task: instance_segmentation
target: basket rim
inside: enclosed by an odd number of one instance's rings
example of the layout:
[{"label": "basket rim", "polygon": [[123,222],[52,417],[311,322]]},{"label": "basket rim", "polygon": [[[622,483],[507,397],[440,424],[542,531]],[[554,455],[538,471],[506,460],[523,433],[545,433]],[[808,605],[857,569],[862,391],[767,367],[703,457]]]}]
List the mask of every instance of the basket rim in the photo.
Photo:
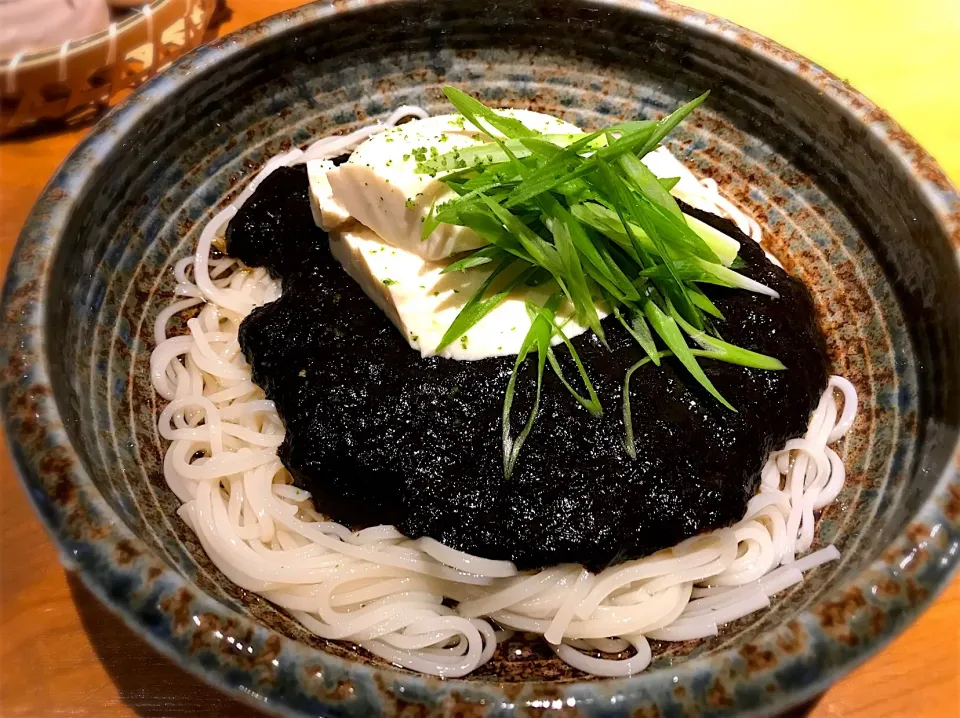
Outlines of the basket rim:
[{"label": "basket rim", "polygon": [[[39,66],[46,65],[54,61],[59,61],[61,45],[55,45],[28,52],[17,53],[11,56],[0,58],[0,73],[6,73],[11,64],[16,60],[16,67],[18,71],[29,70]],[[147,17],[142,11],[142,7],[150,7],[153,12],[168,4],[177,3],[200,3],[205,0],[152,0],[136,8],[130,8],[136,11],[132,15],[112,24],[118,36],[147,21]],[[110,36],[109,25],[108,28],[76,40],[65,41],[68,45],[67,56],[94,48],[103,42],[109,42]]]}]

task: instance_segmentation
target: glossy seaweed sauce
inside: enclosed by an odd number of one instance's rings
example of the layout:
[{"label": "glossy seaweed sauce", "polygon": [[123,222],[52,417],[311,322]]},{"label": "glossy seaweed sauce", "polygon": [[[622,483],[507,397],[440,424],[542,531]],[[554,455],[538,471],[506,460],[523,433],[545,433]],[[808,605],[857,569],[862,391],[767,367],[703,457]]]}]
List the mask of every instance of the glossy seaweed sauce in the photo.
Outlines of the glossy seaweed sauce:
[{"label": "glossy seaweed sauce", "polygon": [[[410,537],[430,536],[454,548],[487,558],[512,560],[522,569],[578,562],[595,571],[618,561],[643,556],[697,534],[741,520],[768,452],[803,432],[828,378],[825,347],[807,288],[767,260],[757,244],[723,219],[685,207],[686,211],[741,241],[742,273],[779,291],[780,299],[715,287],[705,290],[726,318],[717,325],[726,341],[779,358],[789,368],[778,372],[755,370],[702,359],[703,370],[738,411],[730,412],[711,397],[672,359],[637,370],[630,385],[637,458],[632,460],[623,449],[622,384],[626,370],[645,355],[616,321],[604,320],[609,351],[590,332],[573,340],[603,404],[603,416],[593,418],[546,369],[540,413],[509,482],[502,477],[501,407],[514,360],[513,356],[466,362],[419,355],[329,253],[327,237],[312,221],[305,167],[282,168],[268,177],[227,227],[227,252],[250,266],[264,266],[283,281],[283,297],[252,312],[240,327],[240,341],[256,382],[275,403],[287,431],[279,455],[299,486],[311,492],[319,512],[356,528],[389,522]],[[521,428],[532,401],[535,378],[532,358],[518,382],[513,424]],[[557,350],[568,376],[576,376],[565,348]]]}]

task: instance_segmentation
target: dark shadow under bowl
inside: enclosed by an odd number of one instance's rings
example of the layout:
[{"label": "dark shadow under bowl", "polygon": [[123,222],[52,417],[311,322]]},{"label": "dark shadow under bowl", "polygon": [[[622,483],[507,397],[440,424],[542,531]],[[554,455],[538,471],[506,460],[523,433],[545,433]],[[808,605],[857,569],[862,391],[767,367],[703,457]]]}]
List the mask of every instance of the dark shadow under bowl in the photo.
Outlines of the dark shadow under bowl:
[{"label": "dark shadow under bowl", "polygon": [[[735,714],[786,708],[822,690],[902,629],[944,584],[955,563],[960,524],[957,442],[960,419],[960,200],[935,164],[884,113],[820,68],[752,33],[712,17],[670,5],[582,0],[491,4],[457,0],[448,2],[351,2],[305,7],[242,30],[185,57],[106,117],[65,163],[32,212],[11,265],[5,289],[2,404],[10,443],[24,483],[65,557],[92,590],[160,650],[211,682],[277,712],[362,716],[374,711],[478,714],[561,707],[585,715]],[[819,543],[837,543],[844,558],[810,573],[804,583],[776,597],[771,609],[727,626],[715,640],[656,646],[650,671],[628,680],[596,680],[575,673],[532,644],[507,645],[471,679],[442,681],[392,669],[343,645],[318,640],[265,601],[232,585],[208,561],[194,537],[174,513],[178,503],[161,478],[162,443],[154,426],[159,404],[148,379],[153,319],[172,298],[172,264],[191,253],[204,223],[273,155],[322,135],[360,127],[407,103],[444,112],[440,87],[452,83],[492,104],[547,111],[589,129],[627,118],[657,117],[707,88],[711,99],[669,142],[670,148],[760,222],[773,252],[814,290],[835,370],[855,381],[864,407],[841,451],[850,474],[844,491],[819,521]]]}]

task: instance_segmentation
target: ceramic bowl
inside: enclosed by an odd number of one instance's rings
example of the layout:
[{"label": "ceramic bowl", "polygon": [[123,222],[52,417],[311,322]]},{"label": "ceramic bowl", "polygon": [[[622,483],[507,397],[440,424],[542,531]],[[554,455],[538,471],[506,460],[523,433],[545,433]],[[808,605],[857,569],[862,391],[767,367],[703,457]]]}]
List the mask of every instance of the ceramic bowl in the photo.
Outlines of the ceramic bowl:
[{"label": "ceramic bowl", "polygon": [[[293,715],[496,715],[564,710],[572,715],[729,715],[782,710],[822,691],[904,628],[945,584],[954,566],[960,529],[960,363],[960,199],[935,163],[882,111],[823,69],[759,36],[713,17],[669,4],[612,0],[535,0],[519,3],[346,0],[308,6],[245,28],[183,58],[109,114],[76,149],[47,187],[25,226],[8,273],[4,299],[2,405],[9,442],[27,490],[69,565],[102,600],[161,651],[215,685],[275,712]],[[727,626],[712,640],[656,646],[650,670],[626,680],[594,680],[567,668],[536,644],[510,643],[469,680],[441,680],[394,669],[346,645],[317,640],[274,606],[234,586],[210,564],[194,536],[174,514],[177,502],[160,475],[163,444],[154,426],[159,407],[147,374],[154,317],[172,298],[174,262],[192,251],[205,220],[236,195],[267,158],[323,135],[360,128],[404,103],[445,111],[440,88],[452,83],[492,104],[546,111],[588,128],[626,119],[658,117],[707,88],[713,92],[705,106],[670,138],[669,147],[699,174],[713,179],[765,229],[768,249],[813,289],[835,370],[853,380],[863,397],[859,420],[841,449],[849,474],[845,489],[819,520],[819,543],[839,546],[843,559],[811,572],[804,583],[776,596],[770,609]]]}]

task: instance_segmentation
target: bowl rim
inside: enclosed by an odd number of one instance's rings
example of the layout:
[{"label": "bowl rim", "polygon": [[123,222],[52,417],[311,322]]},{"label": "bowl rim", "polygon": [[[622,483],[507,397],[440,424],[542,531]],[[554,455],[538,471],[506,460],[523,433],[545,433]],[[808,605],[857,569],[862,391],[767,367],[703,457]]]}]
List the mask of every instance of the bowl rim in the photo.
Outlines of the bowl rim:
[{"label": "bowl rim", "polygon": [[[292,9],[245,27],[189,53],[118,105],[77,145],[42,192],[22,230],[8,267],[2,307],[9,329],[0,339],[3,374],[0,383],[0,412],[16,470],[44,526],[57,545],[63,562],[100,600],[152,646],[204,681],[262,710],[303,715],[311,698],[329,709],[342,698],[329,692],[329,680],[343,678],[360,689],[401,702],[426,694],[433,705],[492,704],[503,708],[549,706],[544,698],[589,709],[600,698],[641,706],[661,699],[667,669],[622,679],[556,684],[529,682],[513,693],[499,683],[439,679],[341,659],[270,630],[210,596],[151,552],[101,496],[70,442],[54,398],[45,336],[50,267],[72,212],[95,182],[108,150],[122,142],[144,117],[189,81],[244,53],[259,40],[295,34],[306,26],[379,5],[413,4],[413,0],[349,0],[333,5],[324,2]],[[960,441],[935,488],[887,549],[848,583],[828,589],[816,604],[840,600],[853,589],[867,595],[880,581],[897,579],[906,570],[925,589],[911,599],[887,604],[892,620],[838,660],[835,652],[818,652],[812,678],[770,696],[763,688],[770,675],[742,673],[743,650],[727,649],[677,665],[666,692],[685,686],[691,696],[704,694],[693,681],[740,669],[737,686],[760,689],[750,714],[788,708],[815,696],[888,643],[945,587],[960,559]],[[960,263],[960,196],[933,159],[884,112],[828,71],[760,35],[712,15],[660,0],[571,0],[577,6],[630,12],[642,21],[668,23],[722,44],[738,47],[804,80],[881,142],[913,180]],[[786,625],[760,634],[747,645],[777,653],[775,637],[784,630],[834,646],[838,640],[824,632],[810,606]],[[239,658],[222,635],[213,643],[214,628],[223,624],[246,633],[255,657],[273,665]],[[201,657],[187,648],[198,637],[205,642]],[[126,594],[116,588],[132,581],[141,588]],[[303,673],[306,667],[319,667],[316,677]],[[283,685],[283,693],[271,693],[271,687]],[[213,624],[200,626],[199,616]]]}]

